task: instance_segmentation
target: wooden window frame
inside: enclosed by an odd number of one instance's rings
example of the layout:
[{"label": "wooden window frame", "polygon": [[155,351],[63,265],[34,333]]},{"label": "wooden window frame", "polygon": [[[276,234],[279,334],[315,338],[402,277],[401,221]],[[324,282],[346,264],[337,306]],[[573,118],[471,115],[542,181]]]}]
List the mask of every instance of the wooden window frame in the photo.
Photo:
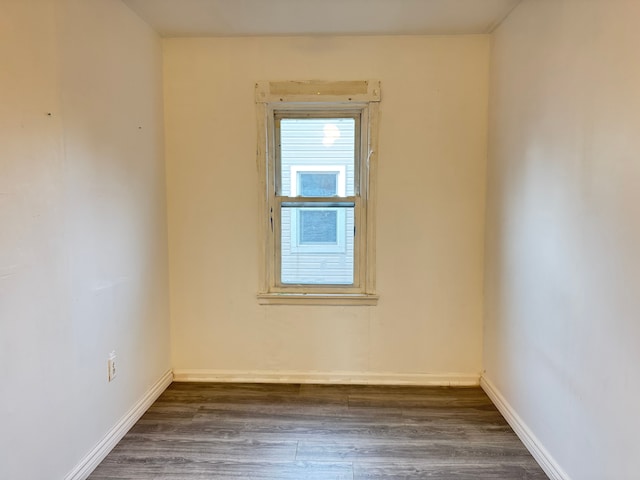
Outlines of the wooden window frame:
[{"label": "wooden window frame", "polygon": [[[260,190],[260,283],[257,297],[260,304],[271,305],[301,304],[316,305],[375,305],[379,299],[375,289],[375,195],[377,163],[378,113],[380,98],[380,83],[375,81],[323,82],[311,81],[307,82],[260,82],[256,84],[256,103],[258,127],[257,160]],[[295,116],[326,117],[359,116],[359,141],[356,145],[355,191],[353,196],[338,198],[337,203],[353,202],[355,210],[356,234],[354,240],[354,283],[350,285],[304,285],[282,284],[279,280],[280,250],[280,228],[279,217],[281,205],[290,197],[278,196],[277,155],[276,137],[277,119],[288,114]],[[306,197],[304,201],[317,202],[332,202],[333,198],[318,198]]]}]

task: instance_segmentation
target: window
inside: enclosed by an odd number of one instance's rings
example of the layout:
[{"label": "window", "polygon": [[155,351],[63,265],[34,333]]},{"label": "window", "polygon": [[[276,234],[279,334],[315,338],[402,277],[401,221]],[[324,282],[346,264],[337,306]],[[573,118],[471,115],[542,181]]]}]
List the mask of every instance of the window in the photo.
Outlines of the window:
[{"label": "window", "polygon": [[[281,250],[283,264],[291,264],[295,259],[285,253],[345,253],[347,228],[345,210],[336,208],[318,208],[314,209],[302,208],[283,217],[282,222],[283,236],[288,230],[290,235],[290,247],[283,241],[284,246]],[[345,196],[345,167],[338,165],[301,165],[294,159],[295,164],[290,166],[291,190],[291,196],[320,197]],[[295,283],[295,278],[287,275],[283,273],[283,283]]]},{"label": "window", "polygon": [[262,273],[259,301],[265,304],[305,303],[310,304],[370,305],[376,303],[374,257],[374,205],[375,149],[377,138],[377,108],[380,97],[379,82],[265,82],[256,85],[259,135],[258,161],[262,188],[261,203],[261,233]]}]

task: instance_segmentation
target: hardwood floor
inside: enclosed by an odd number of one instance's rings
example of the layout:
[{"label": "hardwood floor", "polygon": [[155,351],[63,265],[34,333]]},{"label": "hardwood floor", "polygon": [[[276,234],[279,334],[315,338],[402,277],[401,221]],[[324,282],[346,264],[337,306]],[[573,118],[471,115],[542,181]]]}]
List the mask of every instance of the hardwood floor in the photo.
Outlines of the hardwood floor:
[{"label": "hardwood floor", "polygon": [[352,480],[426,479],[521,480],[548,479],[481,388],[403,387],[375,386],[173,383],[161,396],[89,477],[93,480],[213,479]]}]

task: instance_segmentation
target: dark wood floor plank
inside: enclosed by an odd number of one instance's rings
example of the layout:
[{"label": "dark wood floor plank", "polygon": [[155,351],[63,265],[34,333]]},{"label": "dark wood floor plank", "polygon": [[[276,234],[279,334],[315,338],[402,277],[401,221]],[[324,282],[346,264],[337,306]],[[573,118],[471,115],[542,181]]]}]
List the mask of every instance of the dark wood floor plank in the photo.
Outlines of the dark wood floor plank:
[{"label": "dark wood floor plank", "polygon": [[172,479],[190,479],[196,474],[198,478],[217,479],[296,480],[306,479],[311,480],[353,480],[353,469],[351,463],[324,463],[302,462],[215,462],[206,464],[192,465],[170,465],[165,468],[165,478]]},{"label": "dark wood floor plank", "polygon": [[412,463],[425,464],[433,463],[468,464],[478,465],[489,464],[519,464],[531,457],[524,447],[505,442],[497,444],[489,442],[482,442],[468,443],[456,441],[406,441],[400,442],[378,442],[374,441],[346,442],[313,442],[303,441],[299,442],[296,459],[311,461],[327,461],[376,462],[391,463],[395,461],[401,461],[406,464]]},{"label": "dark wood floor plank", "polygon": [[104,461],[122,463],[122,459],[131,460],[143,460],[155,458],[162,458],[173,462],[198,461],[203,461],[256,458],[278,461],[294,461],[298,443],[294,441],[263,441],[248,439],[238,439],[228,440],[200,437],[196,439],[176,439],[163,435],[156,435],[140,437],[126,435],[111,453]]},{"label": "dark wood floor plank", "polygon": [[354,469],[354,480],[394,480],[400,478],[404,480],[449,480],[453,479],[458,480],[547,480],[545,475],[532,476],[525,468],[520,466],[492,465],[451,465],[447,464],[441,465],[433,464],[428,467],[416,466],[409,466],[402,464],[373,465],[367,464],[358,464]]},{"label": "dark wood floor plank", "polygon": [[363,480],[413,479],[542,480],[547,478],[481,388],[457,388],[389,386],[173,383],[161,396],[90,476],[91,480],[219,479],[294,480]]},{"label": "dark wood floor plank", "polygon": [[100,465],[90,478],[94,480],[129,479],[138,480],[142,478],[149,479],[174,479],[179,480],[208,479],[303,480],[353,480],[353,469],[350,463],[279,462],[223,461],[180,461],[170,458],[163,460],[155,465],[151,464],[129,466],[127,473],[118,465]]}]

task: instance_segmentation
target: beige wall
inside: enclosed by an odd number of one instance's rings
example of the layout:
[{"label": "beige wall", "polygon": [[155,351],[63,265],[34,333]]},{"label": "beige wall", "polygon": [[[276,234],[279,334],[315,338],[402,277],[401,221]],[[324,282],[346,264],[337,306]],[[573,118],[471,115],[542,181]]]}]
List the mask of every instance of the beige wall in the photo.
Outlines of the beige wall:
[{"label": "beige wall", "polygon": [[640,251],[640,62],[638,57],[640,2],[616,0],[525,0],[495,34],[491,86],[490,154],[488,180],[484,365],[488,376],[562,470],[573,480],[636,479],[640,470],[638,399],[640,395]]},{"label": "beige wall", "polygon": [[[301,374],[351,372],[362,374],[464,374],[477,379],[481,368],[482,269],[489,40],[487,36],[409,37],[170,39],[164,41],[172,334],[173,367],[179,372],[186,370],[237,372],[241,378],[251,378],[250,372],[297,372]],[[381,79],[382,90],[378,195],[378,288],[381,298],[378,307],[259,306],[255,298],[258,286],[258,181],[256,167],[256,121],[253,84],[260,80],[317,79],[321,80],[364,79]]]},{"label": "beige wall", "polygon": [[[0,241],[0,479],[63,479],[169,368],[168,288],[162,126],[161,45],[157,36],[121,3],[110,0],[0,0]],[[119,362],[119,375],[112,384],[107,382],[107,355],[115,348]]]}]

